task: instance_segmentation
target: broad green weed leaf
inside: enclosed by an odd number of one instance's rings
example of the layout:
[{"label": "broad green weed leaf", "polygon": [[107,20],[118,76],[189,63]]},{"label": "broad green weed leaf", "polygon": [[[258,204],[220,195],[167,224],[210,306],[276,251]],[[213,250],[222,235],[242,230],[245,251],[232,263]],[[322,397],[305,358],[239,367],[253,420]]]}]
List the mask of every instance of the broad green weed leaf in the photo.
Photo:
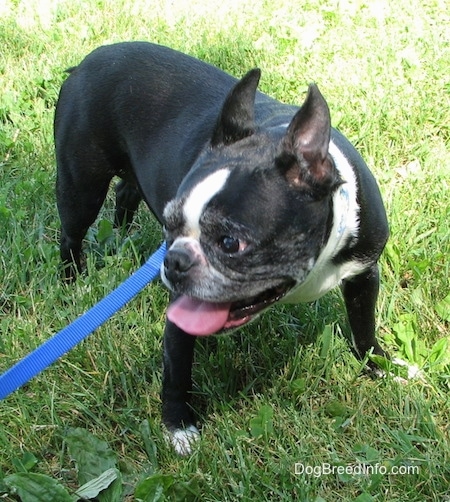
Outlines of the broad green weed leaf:
[{"label": "broad green weed leaf", "polygon": [[196,501],[201,500],[200,491],[198,484],[198,478],[194,477],[188,481],[176,481],[169,489],[167,495],[167,501],[174,502],[181,502]]},{"label": "broad green weed leaf", "polygon": [[353,451],[357,457],[358,461],[363,462],[374,462],[380,460],[380,453],[374,448],[369,445],[365,444],[356,444],[353,449]]},{"label": "broad green weed leaf", "polygon": [[269,435],[273,432],[273,409],[269,406],[262,406],[259,411],[258,415],[254,418],[250,420],[251,435],[255,438],[257,437]]},{"label": "broad green weed leaf", "polygon": [[164,492],[167,492],[170,487],[174,484],[175,480],[173,475],[162,474],[158,473],[147,478],[138,484],[135,491],[135,498],[140,502],[157,502],[165,500]]},{"label": "broad green weed leaf", "polygon": [[449,322],[450,320],[450,293],[436,305],[435,309],[439,316],[445,321]]},{"label": "broad green weed leaf", "polygon": [[12,462],[17,472],[27,472],[31,471],[38,462],[38,459],[30,452],[25,451],[21,459],[13,458]]},{"label": "broad green weed leaf", "polygon": [[111,484],[107,489],[99,493],[97,498],[98,502],[123,502],[123,488],[122,477],[120,474]]},{"label": "broad green weed leaf", "polygon": [[390,360],[382,356],[374,354],[369,355],[369,360],[373,362],[381,369],[385,371],[387,371],[391,369],[392,363]]},{"label": "broad green weed leaf", "polygon": [[350,411],[348,407],[347,407],[339,401],[335,400],[332,400],[334,401],[330,401],[325,407],[324,410],[326,414],[330,417],[347,417],[350,413]]},{"label": "broad green weed leaf", "polygon": [[406,316],[399,322],[393,325],[393,330],[397,338],[401,345],[401,348],[406,358],[410,361],[415,361],[415,352],[413,347],[415,335],[414,328],[411,320]]},{"label": "broad green weed leaf", "polygon": [[[96,478],[86,483],[76,491],[76,495],[80,498],[85,499],[91,499],[95,498],[102,492],[110,487],[117,480],[121,481],[121,475],[119,470],[112,468],[106,471]],[[120,501],[120,498],[109,498],[109,500],[113,500]]]},{"label": "broad green weed leaf", "polygon": [[401,269],[401,265],[402,261],[401,256],[402,254],[398,247],[393,242],[389,241],[386,246],[385,251],[385,255],[392,268],[395,273],[399,274]]},{"label": "broad green weed leaf", "polygon": [[439,340],[434,344],[430,352],[429,357],[429,362],[433,365],[438,365],[442,364],[443,365],[450,364],[450,337],[446,337]]},{"label": "broad green weed leaf", "polygon": [[73,502],[73,499],[64,487],[54,479],[44,475],[36,473],[21,472],[7,476],[4,480],[5,485],[20,497],[21,502]]},{"label": "broad green weed leaf", "polygon": [[98,225],[97,240],[100,244],[103,244],[113,237],[113,226],[112,224],[109,220],[103,219],[101,220],[100,220]]},{"label": "broad green weed leaf", "polygon": [[304,378],[300,378],[295,380],[291,383],[290,387],[293,393],[297,396],[298,396],[304,393],[306,389],[306,379]]},{"label": "broad green weed leaf", "polygon": [[116,467],[117,460],[115,454],[110,448],[106,442],[97,438],[85,429],[79,428],[69,428],[65,437],[71,457],[74,459],[77,465],[79,483],[82,485],[100,476],[109,469]]},{"label": "broad green weed leaf", "polygon": [[375,500],[374,497],[369,494],[365,492],[363,493],[361,493],[355,500],[354,498],[354,502],[372,502]]},{"label": "broad green weed leaf", "polygon": [[341,469],[337,471],[337,477],[341,483],[348,483],[352,481],[353,479],[353,475],[345,470],[346,465],[340,462],[335,466]]},{"label": "broad green weed leaf", "polygon": [[399,322],[395,323],[392,328],[395,334],[396,340],[399,345],[399,348],[403,357],[409,362],[418,364],[421,366],[426,358],[428,352],[424,342],[418,336],[416,319],[414,315],[404,314],[406,315],[401,316]]},{"label": "broad green weed leaf", "polygon": [[157,473],[147,478],[138,484],[135,491],[135,500],[142,502],[158,502],[162,501],[179,502],[184,502],[194,500],[199,500],[198,480],[194,477],[188,482],[179,481],[172,475]]}]

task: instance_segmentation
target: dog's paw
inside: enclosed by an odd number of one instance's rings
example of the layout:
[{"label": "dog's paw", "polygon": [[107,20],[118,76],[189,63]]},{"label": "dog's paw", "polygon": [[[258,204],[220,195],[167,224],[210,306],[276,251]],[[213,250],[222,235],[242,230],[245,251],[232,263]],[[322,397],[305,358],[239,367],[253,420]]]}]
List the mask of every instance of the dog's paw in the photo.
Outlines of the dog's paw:
[{"label": "dog's paw", "polygon": [[380,378],[386,378],[388,375],[393,377],[394,381],[399,383],[404,384],[411,380],[420,380],[425,381],[425,378],[422,372],[417,365],[410,364],[402,359],[398,358],[394,358],[388,363],[392,366],[392,371],[387,371],[383,369],[379,368],[372,368],[372,373],[375,377]]},{"label": "dog's paw", "polygon": [[168,436],[169,441],[175,450],[177,454],[184,456],[190,455],[196,442],[200,439],[200,434],[198,430],[194,425],[190,425],[190,426],[184,429],[176,429],[169,431]]},{"label": "dog's paw", "polygon": [[405,378],[401,376],[397,376],[393,379],[402,383],[406,383],[407,381],[416,379],[421,380],[425,380],[424,376],[422,372],[417,365],[410,364],[402,359],[398,358],[392,358],[392,364],[398,367],[405,368],[406,372]]}]

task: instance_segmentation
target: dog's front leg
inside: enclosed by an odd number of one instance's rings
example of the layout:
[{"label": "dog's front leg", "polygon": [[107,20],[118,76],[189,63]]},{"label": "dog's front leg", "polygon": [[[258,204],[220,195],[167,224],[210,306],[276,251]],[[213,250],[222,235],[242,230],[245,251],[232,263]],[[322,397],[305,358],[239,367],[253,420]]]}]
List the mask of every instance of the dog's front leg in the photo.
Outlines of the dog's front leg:
[{"label": "dog's front leg", "polygon": [[162,412],[164,424],[168,430],[171,442],[178,453],[184,455],[189,454],[193,443],[199,438],[199,433],[194,424],[193,414],[189,403],[192,386],[192,369],[195,337],[187,334],[172,323],[167,320],[164,336],[164,360],[162,394]]},{"label": "dog's front leg", "polygon": [[[374,264],[371,268],[359,275],[350,279],[343,281],[342,290],[345,302],[350,325],[353,336],[354,349],[358,358],[363,359],[368,351],[372,350],[372,353],[381,356],[387,356],[378,343],[375,336],[375,308],[379,290],[379,275],[378,264]],[[377,372],[378,368],[375,364],[369,361],[368,365],[371,370]]]}]

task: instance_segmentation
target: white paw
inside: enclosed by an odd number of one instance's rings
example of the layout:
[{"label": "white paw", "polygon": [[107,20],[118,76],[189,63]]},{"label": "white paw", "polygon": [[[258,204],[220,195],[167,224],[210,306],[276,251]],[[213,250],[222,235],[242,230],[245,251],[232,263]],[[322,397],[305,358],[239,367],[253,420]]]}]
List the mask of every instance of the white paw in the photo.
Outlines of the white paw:
[{"label": "white paw", "polygon": [[191,425],[185,429],[176,429],[172,431],[169,431],[169,439],[176,452],[180,455],[184,456],[191,455],[194,444],[200,439],[200,434],[198,430],[194,425]]},{"label": "white paw", "polygon": [[399,358],[393,358],[391,363],[397,366],[404,367],[407,369],[407,375],[406,379],[400,377],[396,377],[396,381],[397,380],[403,383],[409,380],[417,379],[421,380],[425,380],[424,376],[422,372],[417,365],[412,365],[405,361]]},{"label": "white paw", "polygon": [[[400,383],[405,384],[410,380],[416,379],[420,380],[425,381],[424,375],[417,365],[412,365],[405,361],[399,358],[393,358],[390,363],[395,366],[401,367],[406,369],[406,373],[405,377],[399,376],[391,372],[389,374],[395,381]],[[388,375],[384,370],[380,369],[376,369],[372,372],[379,378],[384,378]]]}]

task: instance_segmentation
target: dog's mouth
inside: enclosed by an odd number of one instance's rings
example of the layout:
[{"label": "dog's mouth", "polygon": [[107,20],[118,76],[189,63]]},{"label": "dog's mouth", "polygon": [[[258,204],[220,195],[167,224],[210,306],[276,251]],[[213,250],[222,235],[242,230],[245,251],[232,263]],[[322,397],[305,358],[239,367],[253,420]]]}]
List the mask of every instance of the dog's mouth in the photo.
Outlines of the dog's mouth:
[{"label": "dog's mouth", "polygon": [[253,319],[256,315],[284,297],[294,284],[292,280],[266,290],[258,295],[249,300],[242,300],[235,302],[209,302],[190,297],[184,295],[175,300],[169,307],[167,313],[168,319],[184,331],[189,334],[197,336],[206,336],[218,333],[244,325]]}]

